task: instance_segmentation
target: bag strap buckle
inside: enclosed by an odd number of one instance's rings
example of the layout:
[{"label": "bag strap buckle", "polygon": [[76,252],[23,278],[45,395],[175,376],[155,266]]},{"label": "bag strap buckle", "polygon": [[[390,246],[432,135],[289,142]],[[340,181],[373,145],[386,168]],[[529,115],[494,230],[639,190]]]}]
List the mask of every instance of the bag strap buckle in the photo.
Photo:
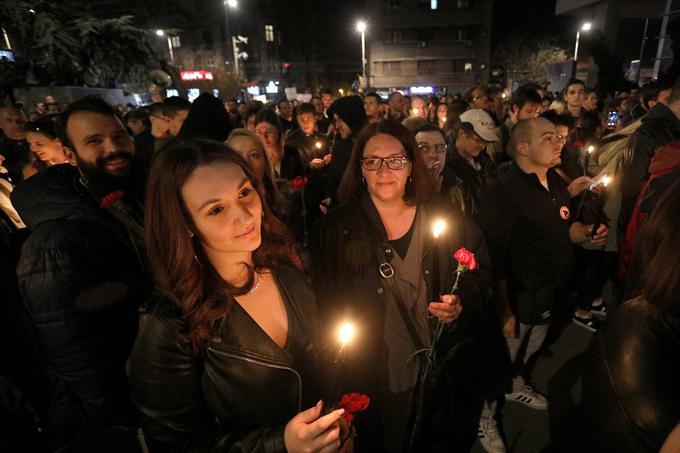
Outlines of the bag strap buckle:
[{"label": "bag strap buckle", "polygon": [[395,273],[393,267],[388,263],[381,263],[379,267],[379,271],[382,277],[386,279],[391,279],[394,275]]}]

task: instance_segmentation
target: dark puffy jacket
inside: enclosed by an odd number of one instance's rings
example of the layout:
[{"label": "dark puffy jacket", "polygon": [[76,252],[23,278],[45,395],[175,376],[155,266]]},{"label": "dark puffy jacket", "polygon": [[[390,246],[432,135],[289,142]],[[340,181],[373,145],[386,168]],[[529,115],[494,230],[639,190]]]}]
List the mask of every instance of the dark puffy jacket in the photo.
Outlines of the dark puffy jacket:
[{"label": "dark puffy jacket", "polygon": [[100,207],[85,186],[80,183],[77,169],[67,164],[61,164],[50,168],[19,185],[12,194],[12,202],[32,231],[23,247],[17,269],[18,282],[35,331],[44,366],[50,378],[50,398],[47,416],[47,431],[59,442],[69,440],[85,429],[129,423],[133,413],[129,399],[124,370],[124,365],[136,335],[137,309],[141,301],[140,290],[142,286],[139,263],[124,233],[117,229],[118,222]]},{"label": "dark puffy jacket", "polygon": [[680,362],[677,358],[680,353],[680,320],[662,312],[641,297],[626,303],[612,313],[594,338],[587,352],[583,378],[582,423],[577,431],[587,443],[586,451],[609,452],[657,452],[667,437],[680,420]]},{"label": "dark puffy jacket", "polygon": [[631,135],[628,145],[628,149],[623,161],[620,186],[621,186],[622,203],[619,218],[619,231],[625,231],[634,209],[636,200],[645,183],[649,177],[649,168],[651,160],[658,148],[676,140],[680,140],[680,121],[668,107],[661,103],[657,103],[642,120],[642,125]]},{"label": "dark puffy jacket", "polygon": [[283,435],[285,424],[300,411],[310,407],[323,396],[316,384],[319,377],[316,337],[318,330],[314,296],[305,277],[293,268],[279,268],[274,274],[288,313],[288,340],[284,350],[275,344],[238,303],[233,301],[227,315],[214,323],[201,357],[194,356],[180,308],[170,300],[159,300],[141,320],[140,331],[128,364],[128,373],[133,400],[141,414],[142,426],[151,451],[166,452],[233,452],[270,453],[286,451]]}]

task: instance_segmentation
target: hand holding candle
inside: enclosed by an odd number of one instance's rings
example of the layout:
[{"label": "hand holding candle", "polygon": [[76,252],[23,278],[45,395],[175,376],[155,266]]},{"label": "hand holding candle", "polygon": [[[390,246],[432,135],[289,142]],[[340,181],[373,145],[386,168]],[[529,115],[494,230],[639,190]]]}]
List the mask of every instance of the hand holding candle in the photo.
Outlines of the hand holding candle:
[{"label": "hand holding candle", "polygon": [[[595,221],[592,228],[590,236],[592,238],[594,238],[598,232],[602,223],[604,216],[604,206],[606,194],[606,188],[610,182],[611,178],[607,176],[602,176],[602,184],[604,184],[604,188],[600,193],[598,197],[598,207]],[[598,185],[594,183],[595,188]]]}]

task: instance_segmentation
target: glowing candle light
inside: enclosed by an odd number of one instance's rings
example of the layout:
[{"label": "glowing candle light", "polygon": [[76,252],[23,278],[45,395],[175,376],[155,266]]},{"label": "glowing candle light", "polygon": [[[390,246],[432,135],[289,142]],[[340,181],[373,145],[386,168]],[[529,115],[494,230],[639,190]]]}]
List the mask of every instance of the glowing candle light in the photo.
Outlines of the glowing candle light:
[{"label": "glowing candle light", "polygon": [[435,301],[439,301],[440,297],[440,278],[438,244],[438,239],[446,229],[446,222],[442,219],[436,219],[432,225],[432,232],[434,240],[433,242],[432,279],[432,296]]}]

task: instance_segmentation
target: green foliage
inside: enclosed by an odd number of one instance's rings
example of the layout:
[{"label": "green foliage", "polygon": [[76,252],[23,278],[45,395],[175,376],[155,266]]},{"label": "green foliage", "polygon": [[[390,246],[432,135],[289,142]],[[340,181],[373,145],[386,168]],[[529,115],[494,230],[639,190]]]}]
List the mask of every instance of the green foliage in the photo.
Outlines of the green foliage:
[{"label": "green foliage", "polygon": [[0,12],[0,22],[8,33],[17,61],[17,65],[0,65],[0,80],[21,80],[41,84],[64,85],[108,85],[111,80],[126,80],[137,77],[152,68],[159,67],[160,61],[147,42],[152,38],[150,31],[136,27],[131,16],[109,19],[94,18],[82,10],[82,3],[69,1],[55,2],[40,0],[4,0]]}]

